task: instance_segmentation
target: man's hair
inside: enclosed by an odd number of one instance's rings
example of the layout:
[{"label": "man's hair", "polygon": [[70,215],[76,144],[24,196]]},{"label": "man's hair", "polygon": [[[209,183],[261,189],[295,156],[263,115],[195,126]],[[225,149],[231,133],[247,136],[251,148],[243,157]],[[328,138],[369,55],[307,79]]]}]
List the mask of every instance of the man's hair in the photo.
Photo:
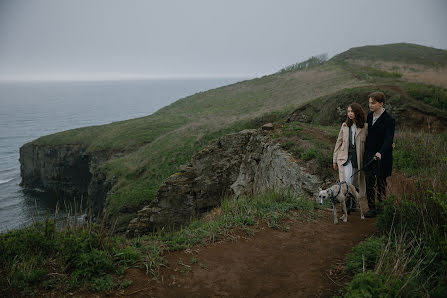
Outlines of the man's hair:
[{"label": "man's hair", "polygon": [[384,103],[385,105],[386,98],[384,93],[379,91],[375,92],[373,92],[368,95],[368,99],[371,98],[375,101],[380,103]]},{"label": "man's hair", "polygon": [[363,128],[366,120],[365,113],[363,109],[360,104],[356,103],[353,103],[349,105],[354,113],[355,117],[354,121],[347,117],[346,122],[347,126],[350,127],[351,127],[354,122],[359,128]]}]

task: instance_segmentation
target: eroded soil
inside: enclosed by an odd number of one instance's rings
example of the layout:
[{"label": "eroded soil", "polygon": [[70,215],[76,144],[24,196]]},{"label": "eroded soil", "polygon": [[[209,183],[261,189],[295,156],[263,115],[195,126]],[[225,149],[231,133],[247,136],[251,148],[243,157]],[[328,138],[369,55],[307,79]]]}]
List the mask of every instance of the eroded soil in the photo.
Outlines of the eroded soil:
[{"label": "eroded soil", "polygon": [[246,235],[242,232],[234,239],[167,255],[168,265],[163,271],[159,280],[154,280],[141,269],[134,268],[127,271],[125,279],[134,281],[127,289],[116,291],[105,296],[158,297],[332,297],[349,281],[349,277],[343,273],[344,258],[353,246],[375,232],[374,219],[361,219],[358,210],[349,216],[347,223],[333,224],[332,210],[321,210],[315,219],[303,221],[296,215],[285,223],[289,230],[276,230],[263,226],[252,235]]}]

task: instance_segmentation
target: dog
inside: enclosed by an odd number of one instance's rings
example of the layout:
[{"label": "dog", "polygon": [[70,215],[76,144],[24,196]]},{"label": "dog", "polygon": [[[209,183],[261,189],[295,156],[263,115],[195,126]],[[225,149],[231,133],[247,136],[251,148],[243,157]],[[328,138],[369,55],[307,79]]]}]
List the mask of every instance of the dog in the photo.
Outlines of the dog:
[{"label": "dog", "polygon": [[347,183],[343,181],[336,184],[324,190],[320,188],[319,189],[318,202],[323,205],[324,200],[329,199],[331,200],[333,206],[334,220],[334,224],[338,224],[338,221],[336,207],[336,203],[340,203],[342,207],[344,213],[341,218],[343,222],[347,222],[347,215],[348,217],[346,202],[348,198],[349,193],[356,202],[359,207],[361,215],[361,219],[364,219],[364,215],[360,203],[360,195],[352,184]]}]

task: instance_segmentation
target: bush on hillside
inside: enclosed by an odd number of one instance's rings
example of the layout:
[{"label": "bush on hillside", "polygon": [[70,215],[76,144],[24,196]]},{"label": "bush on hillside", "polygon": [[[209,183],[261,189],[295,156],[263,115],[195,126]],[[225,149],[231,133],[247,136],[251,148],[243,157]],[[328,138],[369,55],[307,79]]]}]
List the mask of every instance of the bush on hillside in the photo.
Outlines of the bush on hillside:
[{"label": "bush on hillside", "polygon": [[323,54],[321,55],[313,56],[310,58],[302,62],[291,65],[284,68],[279,71],[280,73],[287,72],[298,71],[303,70],[307,70],[322,64],[329,59],[327,54]]},{"label": "bush on hillside", "polygon": [[346,288],[346,292],[343,296],[347,298],[368,297],[397,297],[402,283],[401,281],[394,279],[389,279],[389,277],[385,275],[378,274],[372,271],[368,271],[356,275]]},{"label": "bush on hillside", "polygon": [[0,292],[6,295],[16,294],[25,295],[33,295],[40,284],[46,289],[60,288],[64,285],[69,288],[85,285],[89,286],[93,282],[100,283],[99,279],[110,281],[108,274],[116,271],[121,263],[127,264],[127,255],[116,255],[119,246],[116,238],[106,237],[99,226],[91,224],[87,227],[79,227],[58,231],[54,220],[47,219],[43,222],[38,222],[26,228],[10,231],[0,235],[0,272],[5,278],[0,279]]},{"label": "bush on hillside", "polygon": [[364,241],[353,247],[351,251],[347,257],[345,270],[350,273],[354,273],[354,274],[363,272],[363,269],[368,270],[374,269],[374,267],[380,255],[382,249],[384,245],[384,238],[371,237]]}]

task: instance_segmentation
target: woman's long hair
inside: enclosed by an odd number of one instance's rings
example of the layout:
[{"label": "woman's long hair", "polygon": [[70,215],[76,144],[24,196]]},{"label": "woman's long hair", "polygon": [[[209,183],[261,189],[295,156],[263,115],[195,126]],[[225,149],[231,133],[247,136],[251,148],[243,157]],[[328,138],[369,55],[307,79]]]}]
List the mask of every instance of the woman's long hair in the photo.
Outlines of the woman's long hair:
[{"label": "woman's long hair", "polygon": [[350,127],[351,127],[354,122],[358,128],[363,128],[366,120],[365,113],[363,109],[360,104],[356,103],[352,103],[347,107],[351,107],[355,115],[354,121],[347,117],[346,122],[347,126]]}]

